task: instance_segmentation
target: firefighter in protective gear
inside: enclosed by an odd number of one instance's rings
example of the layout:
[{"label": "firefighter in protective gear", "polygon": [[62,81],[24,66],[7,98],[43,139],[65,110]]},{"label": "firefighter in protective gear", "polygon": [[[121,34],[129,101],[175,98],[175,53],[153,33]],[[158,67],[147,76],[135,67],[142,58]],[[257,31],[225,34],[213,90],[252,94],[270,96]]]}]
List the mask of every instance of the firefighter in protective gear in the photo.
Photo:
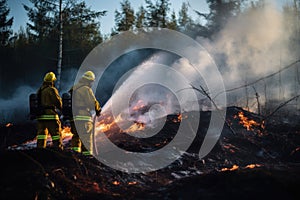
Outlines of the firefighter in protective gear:
[{"label": "firefighter in protective gear", "polygon": [[56,80],[56,75],[52,72],[48,72],[44,77],[43,84],[39,89],[37,93],[39,101],[40,107],[40,112],[37,118],[37,148],[46,148],[48,134],[50,134],[52,139],[52,147],[59,149],[63,149],[61,133],[61,123],[59,118],[58,111],[62,109],[62,100],[59,94],[57,89],[55,88],[54,83]]},{"label": "firefighter in protective gear", "polygon": [[[73,135],[71,142],[72,150],[79,152],[85,155],[93,155],[93,124],[91,111],[95,111],[97,116],[99,116],[101,111],[100,105],[93,93],[91,87],[95,79],[95,74],[91,71],[86,71],[83,75],[79,81],[69,91],[72,95],[72,104],[73,118],[71,121],[71,131]],[[80,132],[81,139],[78,137]],[[82,144],[82,140],[83,142],[85,145]]]}]

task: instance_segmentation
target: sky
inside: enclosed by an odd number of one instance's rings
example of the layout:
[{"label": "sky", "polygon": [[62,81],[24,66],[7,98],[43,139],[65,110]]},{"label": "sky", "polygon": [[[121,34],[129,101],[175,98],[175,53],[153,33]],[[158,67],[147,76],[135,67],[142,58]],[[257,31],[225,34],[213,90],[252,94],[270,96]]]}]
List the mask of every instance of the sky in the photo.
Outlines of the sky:
[{"label": "sky", "polygon": [[[114,25],[114,18],[115,10],[120,10],[121,8],[120,4],[121,0],[85,0],[86,4],[92,8],[92,10],[99,11],[107,10],[107,14],[100,19],[101,27],[101,32],[104,34],[109,34]],[[10,16],[14,17],[13,29],[16,33],[20,28],[20,26],[26,27],[26,23],[28,19],[25,11],[22,4],[28,5],[32,5],[28,0],[7,0],[8,5],[10,9]],[[171,11],[175,10],[176,15],[180,9],[182,2],[189,2],[190,6],[194,9],[201,12],[208,12],[208,7],[205,0],[170,0],[171,4]],[[145,0],[129,0],[131,4],[136,12],[140,6],[144,4]],[[194,12],[190,11],[191,17],[196,18],[197,15]]]},{"label": "sky", "polygon": [[[92,8],[92,10],[99,11],[108,10],[106,16],[102,17],[100,21],[101,23],[101,30],[102,34],[109,34],[114,25],[114,16],[115,10],[120,10],[120,4],[121,0],[86,0],[86,4]],[[26,13],[23,7],[23,4],[30,6],[32,4],[27,0],[7,0],[8,5],[10,9],[10,16],[14,16],[14,22],[12,27],[14,32],[18,32],[21,26],[26,27],[26,23],[28,20]],[[175,11],[177,15],[183,2],[188,2],[193,9],[201,12],[208,13],[208,7],[205,0],[170,0],[171,4],[171,11]],[[144,4],[144,0],[130,0],[131,4],[135,11],[143,4]],[[269,0],[272,1],[276,1],[279,7],[280,7],[285,3],[292,1],[290,0]],[[190,15],[193,19],[197,18],[197,14],[190,9]]]}]

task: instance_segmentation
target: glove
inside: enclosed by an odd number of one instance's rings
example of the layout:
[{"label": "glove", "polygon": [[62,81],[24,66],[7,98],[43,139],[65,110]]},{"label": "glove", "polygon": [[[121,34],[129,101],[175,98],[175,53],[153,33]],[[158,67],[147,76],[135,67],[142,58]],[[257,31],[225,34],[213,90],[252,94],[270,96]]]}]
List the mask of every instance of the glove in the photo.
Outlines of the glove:
[{"label": "glove", "polygon": [[96,116],[99,117],[101,113],[101,109],[97,111],[96,112]]}]

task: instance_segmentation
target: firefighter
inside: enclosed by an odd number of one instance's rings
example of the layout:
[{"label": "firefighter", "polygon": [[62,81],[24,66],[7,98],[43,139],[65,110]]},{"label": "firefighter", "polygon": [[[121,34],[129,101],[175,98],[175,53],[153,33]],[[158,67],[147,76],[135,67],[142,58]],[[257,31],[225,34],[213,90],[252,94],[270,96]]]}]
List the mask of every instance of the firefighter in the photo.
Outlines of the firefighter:
[{"label": "firefighter", "polygon": [[61,133],[61,123],[59,117],[59,113],[62,108],[62,100],[59,94],[57,89],[55,88],[54,83],[56,81],[56,77],[53,72],[49,72],[44,76],[43,85],[38,89],[37,95],[39,100],[40,112],[37,118],[37,148],[46,148],[48,134],[50,134],[52,139],[52,145],[54,148],[62,150],[63,149]]},{"label": "firefighter", "polygon": [[[69,91],[72,95],[72,101],[73,109],[72,107],[73,114],[73,118],[71,121],[71,131],[73,135],[71,142],[71,149],[77,152],[80,152],[85,155],[93,155],[93,130],[92,111],[95,111],[97,116],[100,116],[101,108],[99,103],[94,95],[93,91],[92,91],[91,87],[95,79],[95,74],[91,71],[86,71],[83,75],[79,81]],[[79,133],[81,133],[81,140],[79,137]],[[84,141],[85,147],[81,142]]]}]

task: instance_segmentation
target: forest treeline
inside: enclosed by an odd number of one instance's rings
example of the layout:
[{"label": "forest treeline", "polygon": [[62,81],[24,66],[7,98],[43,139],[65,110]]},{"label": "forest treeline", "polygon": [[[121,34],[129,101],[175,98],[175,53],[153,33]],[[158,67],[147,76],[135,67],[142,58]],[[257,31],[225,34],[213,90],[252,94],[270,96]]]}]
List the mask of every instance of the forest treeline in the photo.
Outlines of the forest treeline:
[{"label": "forest treeline", "polygon": [[[30,5],[23,5],[29,20],[24,27],[20,27],[19,32],[13,32],[12,27],[15,18],[9,16],[10,8],[8,7],[7,0],[0,0],[0,38],[1,42],[0,46],[1,65],[0,72],[1,78],[0,83],[1,99],[9,99],[17,86],[22,85],[36,86],[40,84],[41,78],[46,71],[56,71],[58,63],[60,27],[63,27],[63,39],[62,80],[64,77],[64,72],[69,69],[78,69],[86,56],[94,47],[110,37],[123,31],[132,30],[145,27],[157,27],[166,28],[182,32],[194,38],[198,36],[212,40],[215,35],[225,26],[228,20],[237,17],[246,9],[256,9],[264,6],[266,1],[232,0],[228,1],[216,0],[206,0],[210,11],[206,14],[194,9],[186,2],[183,2],[179,11],[175,13],[169,0],[144,0],[143,5],[136,10],[133,9],[130,0],[124,0],[120,2],[120,7],[115,10],[115,23],[109,35],[103,35],[101,31],[101,18],[107,14],[106,10],[97,11],[93,10],[82,0],[30,0]],[[290,40],[291,48],[295,48],[299,42],[299,32],[300,20],[290,20],[288,18],[299,19],[300,7],[300,0],[294,0],[294,3],[285,5],[283,11],[287,17],[286,20],[288,27],[294,31],[294,35]],[[191,12],[195,12],[198,17],[196,19],[191,17]]]}]

